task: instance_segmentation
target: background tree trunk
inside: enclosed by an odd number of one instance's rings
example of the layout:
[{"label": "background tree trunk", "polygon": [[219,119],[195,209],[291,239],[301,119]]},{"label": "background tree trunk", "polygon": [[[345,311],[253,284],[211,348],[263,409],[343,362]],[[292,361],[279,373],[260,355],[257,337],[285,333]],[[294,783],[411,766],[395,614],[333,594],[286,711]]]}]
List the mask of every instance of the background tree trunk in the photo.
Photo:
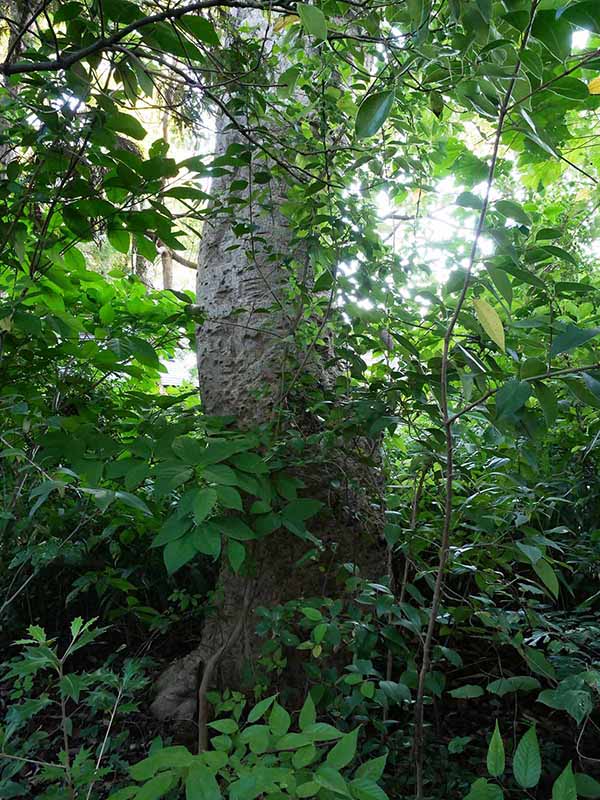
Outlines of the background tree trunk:
[{"label": "background tree trunk", "polygon": [[[273,177],[260,203],[253,195],[252,162],[212,181],[212,196],[226,208],[231,181],[247,179],[246,203],[233,219],[229,213],[213,213],[202,234],[197,279],[197,303],[205,318],[196,335],[200,394],[206,415],[234,415],[242,429],[270,422],[282,393],[284,370],[295,357],[302,363],[302,354],[294,354],[291,340],[302,310],[287,301],[291,261],[309,282],[308,259],[304,244],[296,239],[280,209],[287,196],[285,181]],[[323,500],[326,510],[310,526],[323,543],[321,557],[294,570],[295,562],[306,553],[307,543],[287,532],[278,532],[254,544],[252,558],[256,568],[252,579],[234,574],[223,561],[216,587],[218,610],[205,623],[201,645],[184,659],[173,664],[159,679],[152,711],[159,718],[189,719],[195,716],[198,678],[202,665],[229,640],[230,645],[218,665],[215,676],[222,687],[239,688],[243,686],[243,672],[257,663],[260,641],[255,633],[257,608],[273,606],[303,597],[332,595],[339,561],[353,561],[363,575],[375,578],[385,573],[385,552],[378,540],[381,519],[367,510],[367,491],[377,490],[377,472],[361,463],[360,454],[340,450],[336,458],[301,476],[306,484],[303,495]],[[245,143],[242,134],[223,113],[217,123],[217,155],[223,155],[232,143]],[[317,354],[303,367],[314,376],[326,379]],[[331,485],[345,475],[347,483],[343,495],[332,500]],[[242,635],[233,643],[229,639],[242,613],[247,616]],[[249,608],[246,603],[248,580],[252,580]],[[292,681],[289,673],[284,680],[288,687]],[[297,678],[303,670],[294,669]]]}]

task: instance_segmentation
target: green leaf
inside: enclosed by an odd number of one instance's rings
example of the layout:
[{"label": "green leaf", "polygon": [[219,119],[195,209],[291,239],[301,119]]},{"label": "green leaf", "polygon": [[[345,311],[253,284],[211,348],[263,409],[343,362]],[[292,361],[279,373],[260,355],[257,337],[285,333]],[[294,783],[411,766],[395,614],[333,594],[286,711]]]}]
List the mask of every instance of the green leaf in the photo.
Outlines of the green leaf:
[{"label": "green leaf", "polygon": [[522,788],[532,788],[538,784],[541,774],[541,759],[536,731],[535,727],[531,727],[523,736],[517,746],[513,760],[513,771],[515,779]]},{"label": "green leaf", "polygon": [[572,30],[570,24],[563,18],[557,19],[554,11],[548,10],[538,10],[532,28],[532,36],[542,43],[555,57],[562,61],[568,57],[571,51],[571,40]]},{"label": "green leaf", "polygon": [[556,679],[556,671],[552,665],[540,650],[537,650],[531,647],[525,647],[524,650],[525,657],[532,671],[546,678]]},{"label": "green leaf", "polygon": [[146,134],[146,130],[138,120],[134,117],[119,111],[113,111],[108,117],[106,123],[106,127],[111,130],[124,133],[134,139],[141,140],[145,138]]},{"label": "green leaf", "polygon": [[357,113],[355,125],[355,132],[358,139],[372,137],[381,127],[389,115],[394,104],[395,96],[393,90],[367,95],[361,103]]},{"label": "green leaf", "polygon": [[531,392],[531,387],[528,382],[511,379],[499,389],[496,395],[496,417],[499,419],[511,416],[521,408],[522,408],[530,396]]},{"label": "green leaf", "polygon": [[559,409],[555,394],[550,387],[545,384],[536,381],[533,386],[533,390],[541,408],[548,426],[552,426],[556,420]]},{"label": "green leaf", "polygon": [[593,800],[600,798],[600,782],[589,776],[582,773],[575,773],[574,777],[578,796],[584,798],[590,798]]},{"label": "green leaf", "polygon": [[326,758],[327,765],[337,770],[340,770],[349,764],[354,759],[357,748],[357,739],[360,728],[356,728],[355,730],[343,736],[330,751]]},{"label": "green leaf", "polygon": [[317,771],[314,775],[314,780],[322,787],[342,796],[348,796],[349,794],[346,782],[339,772],[327,765],[319,766]]},{"label": "green leaf", "polygon": [[565,710],[579,725],[593,711],[593,705],[591,697],[588,691],[583,690],[567,689],[559,685],[556,689],[542,691],[538,696],[537,701],[557,710]]},{"label": "green leaf", "polygon": [[289,714],[286,709],[282,707],[279,703],[274,703],[269,719],[269,725],[274,735],[280,737],[287,733],[291,724],[291,719]]},{"label": "green leaf", "polygon": [[486,687],[489,692],[500,696],[519,691],[532,691],[540,688],[541,684],[537,679],[530,676],[514,676],[507,678],[502,678],[492,682]]},{"label": "green leaf", "polygon": [[466,191],[459,194],[456,199],[456,204],[462,207],[471,208],[477,210],[483,209],[483,202],[481,198],[469,191]]},{"label": "green leaf", "polygon": [[559,586],[558,579],[554,570],[546,559],[541,559],[533,564],[533,569],[554,597],[557,598],[559,593]]},{"label": "green leaf", "polygon": [[228,517],[221,516],[211,519],[212,523],[216,525],[229,538],[243,541],[256,539],[256,534],[243,520],[238,517]]},{"label": "green leaf", "polygon": [[478,320],[487,334],[500,348],[503,352],[505,349],[505,336],[502,322],[498,314],[493,307],[482,298],[475,298],[473,302]]},{"label": "green leaf", "polygon": [[584,344],[593,338],[600,334],[600,327],[596,328],[582,329],[574,325],[568,325],[564,331],[554,338],[550,350],[550,356],[553,357],[560,354],[574,349]]},{"label": "green leaf", "polygon": [[323,507],[324,503],[320,501],[308,498],[294,500],[284,507],[282,514],[283,518],[296,523],[304,521],[316,515]]},{"label": "green leaf", "polygon": [[237,732],[239,728],[238,723],[234,719],[230,718],[223,718],[209,723],[209,727],[214,729],[221,733],[229,735],[233,734]]},{"label": "green leaf", "polygon": [[384,791],[372,778],[366,776],[362,776],[354,779],[349,785],[351,789],[352,795],[357,800],[388,800],[388,797]]},{"label": "green leaf", "polygon": [[401,682],[387,681],[381,681],[379,684],[379,688],[383,691],[387,699],[393,703],[400,705],[403,702],[410,702],[411,698],[410,690],[407,685]]},{"label": "green leaf", "polygon": [[173,772],[164,772],[149,781],[139,788],[136,796],[136,800],[157,800],[165,795],[170,789],[174,785],[175,777]]},{"label": "green leaf", "polygon": [[212,23],[204,17],[188,14],[181,17],[180,23],[185,28],[198,40],[206,44],[214,46],[219,46],[220,42],[219,38]]},{"label": "green leaf", "polygon": [[307,33],[311,35],[320,41],[326,41],[328,33],[326,19],[322,11],[315,6],[302,3],[297,3],[297,11],[303,26]]},{"label": "green leaf", "polygon": [[307,766],[314,761],[317,755],[317,750],[313,743],[297,749],[292,758],[292,765],[298,770]]},{"label": "green leaf", "polygon": [[228,560],[232,569],[235,573],[238,573],[246,557],[246,550],[244,545],[240,542],[230,539],[227,543],[227,554]]},{"label": "green leaf", "polygon": [[253,723],[262,717],[269,709],[275,700],[277,695],[272,695],[272,696],[265,698],[255,705],[253,709],[249,712],[248,717],[248,722]]},{"label": "green leaf", "polygon": [[205,523],[195,528],[193,532],[193,541],[196,551],[213,558],[215,560],[218,558],[221,552],[222,543],[221,534],[217,526],[209,522]]},{"label": "green leaf", "polygon": [[552,792],[552,800],[577,800],[577,789],[574,774],[573,774],[571,762],[569,762],[561,774],[556,780],[553,785]]},{"label": "green leaf", "polygon": [[222,795],[215,777],[212,771],[204,763],[194,763],[190,769],[186,778],[185,784],[186,792],[186,800],[221,800]]},{"label": "green leaf", "polygon": [[383,775],[387,759],[387,754],[379,757],[369,760],[358,767],[355,773],[355,778],[368,778],[374,781],[379,780]]},{"label": "green leaf", "polygon": [[217,501],[218,497],[217,493],[214,489],[208,488],[200,489],[194,498],[193,507],[193,512],[196,523],[199,523],[207,517],[213,509]]},{"label": "green leaf", "polygon": [[487,768],[489,773],[492,777],[498,777],[503,774],[505,767],[505,750],[497,719],[496,721],[494,731],[489,744],[486,759]]},{"label": "green leaf", "polygon": [[316,708],[310,693],[307,696],[299,715],[299,726],[301,731],[304,731],[308,726],[313,725],[316,721]]},{"label": "green leaf", "polygon": [[584,2],[575,3],[560,10],[559,18],[564,21],[569,22],[579,27],[592,31],[596,33],[600,33],[600,8],[595,0],[584,0]]},{"label": "green leaf", "polygon": [[504,216],[522,224],[526,226],[531,226],[531,220],[527,213],[522,209],[521,205],[513,201],[507,200],[500,200],[495,203],[496,209]]},{"label": "green leaf", "polygon": [[466,796],[464,800],[502,800],[504,796],[502,789],[498,786],[489,782],[481,777],[473,783],[469,792]]},{"label": "green leaf", "polygon": [[170,542],[165,547],[163,553],[163,558],[168,574],[172,575],[195,557],[197,551],[194,542],[193,536],[189,535],[188,535]]},{"label": "green leaf", "polygon": [[130,234],[126,230],[114,228],[116,229],[109,229],[108,234],[107,232],[108,239],[113,248],[119,252],[124,254],[128,254],[130,247]]},{"label": "green leaf", "polygon": [[233,486],[217,485],[216,490],[218,501],[223,507],[240,511],[243,511],[242,499],[240,493]]},{"label": "green leaf", "polygon": [[484,693],[484,689],[477,685],[468,684],[448,692],[453,697],[459,699],[464,699],[481,697]]}]

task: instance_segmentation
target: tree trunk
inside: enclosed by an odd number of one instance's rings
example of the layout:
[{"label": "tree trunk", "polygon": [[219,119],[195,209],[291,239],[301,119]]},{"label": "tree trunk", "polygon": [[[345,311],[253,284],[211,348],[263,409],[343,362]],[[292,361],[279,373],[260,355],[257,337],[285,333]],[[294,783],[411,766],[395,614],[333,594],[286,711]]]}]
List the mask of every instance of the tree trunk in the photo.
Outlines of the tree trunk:
[{"label": "tree trunk", "polygon": [[[232,218],[215,210],[203,231],[197,278],[197,302],[205,317],[196,337],[200,394],[206,415],[234,415],[241,428],[268,423],[276,412],[286,367],[300,365],[314,377],[327,381],[316,350],[310,359],[293,351],[292,339],[303,310],[287,301],[292,261],[309,284],[307,252],[301,240],[296,240],[280,208],[288,193],[284,180],[273,178],[261,203],[253,197],[252,163],[213,180],[212,196],[225,205],[231,181],[248,180],[247,204]],[[322,500],[326,511],[311,525],[322,542],[321,556],[296,568],[296,562],[306,553],[307,543],[287,532],[278,532],[253,544],[253,578],[236,575],[223,562],[217,583],[218,613],[206,620],[201,645],[181,661],[176,662],[160,678],[152,711],[158,718],[189,719],[196,715],[198,679],[202,666],[225,645],[228,649],[219,660],[213,678],[222,687],[243,688],[242,672],[252,674],[261,644],[255,632],[257,607],[270,607],[304,597],[340,594],[335,587],[339,562],[353,562],[364,577],[377,578],[385,573],[385,552],[380,543],[381,515],[373,512],[367,498],[379,489],[377,471],[365,466],[360,448],[373,446],[365,440],[352,451],[344,449],[301,476],[306,485],[302,495]],[[245,143],[242,135],[224,114],[217,123],[217,155],[224,154],[232,143]],[[294,681],[288,669],[284,685],[296,685],[301,671],[296,663]],[[242,635],[232,640],[232,632],[239,626],[240,614],[245,617]],[[333,482],[347,483],[337,495],[331,494]]]}]

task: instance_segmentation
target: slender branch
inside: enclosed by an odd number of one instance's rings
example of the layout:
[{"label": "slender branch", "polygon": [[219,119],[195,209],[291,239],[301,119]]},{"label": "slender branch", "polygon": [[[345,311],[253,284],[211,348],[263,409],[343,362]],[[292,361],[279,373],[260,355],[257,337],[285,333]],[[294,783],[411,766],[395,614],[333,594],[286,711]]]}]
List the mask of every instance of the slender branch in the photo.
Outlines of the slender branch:
[{"label": "slender branch", "polygon": [[110,36],[97,40],[86,47],[61,56],[53,60],[33,62],[22,62],[12,63],[5,61],[0,67],[0,74],[7,75],[66,70],[83,59],[101,52],[117,44],[129,35],[138,31],[147,26],[165,21],[175,21],[187,14],[211,8],[223,7],[238,8],[252,8],[260,10],[272,9],[288,14],[288,9],[283,5],[279,5],[274,9],[271,3],[266,2],[262,3],[251,0],[201,0],[196,2],[176,8],[171,8],[161,12],[141,18],[120,29]]},{"label": "slender branch", "polygon": [[540,0],[532,0],[528,25],[524,33],[512,77],[502,102],[500,109],[487,181],[486,190],[475,233],[462,290],[448,325],[444,338],[441,368],[440,407],[445,434],[446,448],[446,485],[443,526],[439,550],[439,559],[428,624],[425,637],[415,705],[415,726],[413,750],[416,776],[416,799],[422,800],[424,793],[424,707],[425,685],[429,672],[433,640],[444,583],[445,568],[447,563],[452,527],[454,481],[454,441],[448,411],[448,374],[450,346],[455,326],[467,296],[471,275],[475,265],[491,195],[502,135],[512,95],[521,67],[521,57],[527,45]]},{"label": "slender branch", "polygon": [[[578,367],[567,368],[554,371],[549,371],[533,376],[523,378],[522,381],[530,383],[541,380],[546,380],[572,374],[578,374],[594,370],[600,369],[600,361],[599,363]],[[499,391],[501,387],[497,387],[487,391],[475,401],[472,402],[459,411],[448,417],[445,424],[451,425],[457,420],[465,414],[476,408]]]}]

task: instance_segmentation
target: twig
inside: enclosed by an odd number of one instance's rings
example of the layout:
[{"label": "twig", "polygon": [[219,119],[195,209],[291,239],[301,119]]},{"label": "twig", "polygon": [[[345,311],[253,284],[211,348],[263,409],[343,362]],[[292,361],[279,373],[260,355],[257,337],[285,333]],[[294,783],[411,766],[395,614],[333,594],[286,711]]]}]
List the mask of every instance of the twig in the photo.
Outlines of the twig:
[{"label": "twig", "polygon": [[243,630],[251,601],[253,584],[249,579],[245,588],[242,608],[236,623],[227,640],[208,660],[204,666],[202,678],[198,691],[198,754],[206,751],[208,744],[208,706],[206,697],[214,669],[227,651],[239,638]]}]

